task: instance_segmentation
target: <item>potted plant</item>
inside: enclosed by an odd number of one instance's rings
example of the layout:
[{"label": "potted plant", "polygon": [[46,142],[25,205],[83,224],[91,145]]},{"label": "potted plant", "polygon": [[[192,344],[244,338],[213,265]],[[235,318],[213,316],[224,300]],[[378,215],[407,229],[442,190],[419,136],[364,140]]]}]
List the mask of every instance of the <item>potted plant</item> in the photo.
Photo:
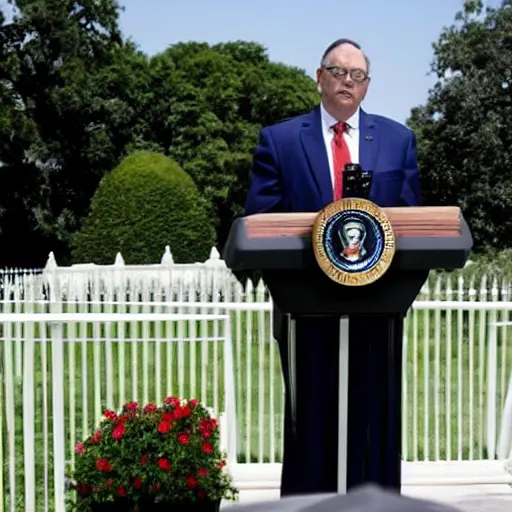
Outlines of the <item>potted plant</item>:
[{"label": "potted plant", "polygon": [[118,414],[110,410],[106,411],[98,429],[83,442],[76,446],[77,454],[75,468],[71,476],[71,488],[75,495],[75,510],[81,512],[95,512],[115,510],[119,512],[138,511],[218,512],[221,499],[235,500],[237,493],[225,468],[225,459],[219,448],[219,432],[217,422],[203,405],[196,400],[182,400],[169,396],[160,407],[152,403],[142,406],[134,402],[126,403]]}]

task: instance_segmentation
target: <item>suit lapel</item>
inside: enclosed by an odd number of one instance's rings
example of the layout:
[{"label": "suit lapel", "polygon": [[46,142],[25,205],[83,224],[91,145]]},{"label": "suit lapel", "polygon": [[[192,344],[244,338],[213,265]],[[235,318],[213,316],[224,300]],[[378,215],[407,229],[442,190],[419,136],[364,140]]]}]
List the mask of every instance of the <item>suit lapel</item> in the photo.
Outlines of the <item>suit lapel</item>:
[{"label": "suit lapel", "polygon": [[311,171],[323,204],[327,204],[333,201],[333,190],[327,153],[323,136],[320,108],[318,107],[310,113],[307,120],[303,122],[299,135]]},{"label": "suit lapel", "polygon": [[361,109],[360,112],[360,128],[359,151],[359,158],[360,164],[363,170],[376,172],[376,165],[379,142],[379,134],[377,126],[373,118]]}]

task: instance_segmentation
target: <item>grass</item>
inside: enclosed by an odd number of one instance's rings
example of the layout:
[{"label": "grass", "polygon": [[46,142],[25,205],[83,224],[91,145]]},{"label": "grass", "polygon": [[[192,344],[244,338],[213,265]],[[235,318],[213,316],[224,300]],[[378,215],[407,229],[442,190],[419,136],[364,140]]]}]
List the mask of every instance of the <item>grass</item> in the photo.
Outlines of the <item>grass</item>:
[{"label": "grass", "polygon": [[[484,459],[488,457],[486,433],[487,395],[488,385],[488,322],[508,319],[508,311],[496,316],[485,311],[471,312],[416,312],[410,313],[407,319],[407,336],[405,349],[407,363],[403,413],[405,429],[403,455],[406,460],[461,460]],[[511,331],[503,328],[498,333],[498,346],[496,408],[497,435],[499,435],[499,427],[512,365],[512,353],[510,349]]]},{"label": "grass", "polygon": [[[134,322],[129,324],[97,326],[69,325],[65,333],[63,386],[64,390],[66,459],[72,463],[74,445],[91,432],[104,408],[117,408],[125,401],[159,401],[169,394],[197,398],[218,411],[224,409],[223,356],[222,343],[183,342],[175,344],[168,339],[222,337],[222,325],[214,322],[191,323],[179,326],[168,322],[150,326]],[[415,311],[407,317],[405,353],[407,385],[404,391],[404,458],[408,460],[486,458],[485,423],[488,313],[448,313]],[[283,409],[284,401],[279,357],[276,344],[271,342],[269,313],[235,313],[231,324],[234,347],[237,407],[240,432],[239,461],[279,461],[281,454]],[[34,346],[35,434],[36,510],[44,510],[46,488],[49,510],[53,509],[51,346],[49,332],[36,328],[33,333],[22,331],[3,332],[4,338],[41,339]],[[18,377],[13,380],[14,402],[14,451],[16,495],[16,510],[24,510],[23,385]],[[5,380],[10,371],[9,360],[15,370],[15,348],[9,359],[4,341],[2,353],[2,398],[3,481],[4,507],[9,508],[11,492],[9,477],[9,427],[6,416]],[[501,332],[499,343],[497,408],[501,412],[509,372],[512,367],[512,350],[507,350],[511,330]],[[82,341],[90,338],[107,340],[98,344]],[[128,339],[147,340],[143,343],[130,343]],[[44,453],[49,455],[45,474]]]}]

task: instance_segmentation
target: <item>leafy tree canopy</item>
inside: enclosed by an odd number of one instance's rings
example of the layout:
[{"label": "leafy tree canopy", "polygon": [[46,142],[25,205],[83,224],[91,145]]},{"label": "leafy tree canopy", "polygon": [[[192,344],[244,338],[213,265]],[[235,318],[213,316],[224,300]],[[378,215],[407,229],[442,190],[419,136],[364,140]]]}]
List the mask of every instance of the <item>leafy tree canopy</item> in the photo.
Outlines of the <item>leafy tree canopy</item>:
[{"label": "leafy tree canopy", "polygon": [[264,48],[256,43],[238,41],[210,46],[204,43],[182,43],[170,47],[164,52],[153,57],[150,62],[154,100],[148,110],[149,124],[152,128],[152,139],[174,158],[191,175],[210,204],[218,221],[219,243],[223,242],[234,216],[241,213],[249,180],[249,174],[259,129],[264,125],[305,112],[319,102],[314,81],[301,70],[269,61]]},{"label": "leafy tree canopy", "polygon": [[434,48],[432,70],[438,81],[430,92],[427,103],[412,110],[408,123],[418,136],[418,150],[425,203],[432,205],[460,205],[472,229],[476,248],[480,250],[509,248],[512,234],[512,132],[509,127],[512,113],[511,89],[512,83],[512,0],[504,0],[498,8],[484,8],[481,0],[467,0],[462,10],[456,16],[455,23],[443,30]]},{"label": "leafy tree canopy", "polygon": [[143,123],[140,96],[148,86],[147,57],[137,52],[132,44],[123,42],[118,27],[118,5],[111,0],[87,0],[64,2],[60,0],[19,0],[11,5],[15,14],[9,21],[5,15],[0,30],[0,94],[3,106],[0,121],[0,169],[2,186],[0,192],[0,242],[5,249],[0,257],[3,264],[40,265],[49,249],[64,257],[69,253],[70,235],[77,227],[103,174],[123,156],[124,148],[136,138]]},{"label": "leafy tree canopy", "polygon": [[180,43],[157,55],[147,57],[121,35],[118,24],[120,6],[113,0],[11,0],[14,18],[4,6],[0,12],[0,161],[0,245],[10,248],[0,252],[0,265],[41,266],[52,249],[61,264],[70,262],[70,240],[87,215],[91,199],[102,177],[132,151],[147,150],[162,152],[177,161],[193,179],[210,206],[221,245],[233,217],[242,210],[257,133],[261,126],[307,111],[319,101],[314,83],[302,70],[269,61],[265,49],[257,43],[239,41],[210,46],[204,43]]}]

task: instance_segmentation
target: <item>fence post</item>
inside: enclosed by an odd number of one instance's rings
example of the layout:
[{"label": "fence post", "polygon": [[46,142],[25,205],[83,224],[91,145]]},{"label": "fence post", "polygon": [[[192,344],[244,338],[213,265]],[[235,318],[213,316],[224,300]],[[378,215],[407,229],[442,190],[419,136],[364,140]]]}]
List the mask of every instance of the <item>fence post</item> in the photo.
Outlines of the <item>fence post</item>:
[{"label": "fence post", "polygon": [[512,457],[512,372],[509,378],[508,389],[501,419],[501,425],[499,438],[497,451],[497,455],[500,460],[504,460]]},{"label": "fence post", "polygon": [[491,321],[488,325],[488,344],[487,379],[487,458],[494,461],[496,454],[496,399],[497,377],[497,326],[495,321]]},{"label": "fence post", "polygon": [[54,499],[55,512],[65,512],[65,432],[64,397],[64,376],[63,337],[63,326],[62,322],[55,322],[50,324],[52,344],[52,409],[53,433]]},{"label": "fence post", "polygon": [[[25,512],[34,512],[36,509],[36,495],[35,460],[34,456],[35,450],[34,432],[35,414],[34,381],[35,370],[34,363],[34,340],[32,336],[25,339],[23,350],[23,403],[23,439],[24,461],[25,491]],[[8,339],[5,343],[12,343]],[[26,330],[27,325],[23,326]]]},{"label": "fence post", "polygon": [[236,404],[235,391],[234,359],[233,354],[231,317],[228,313],[228,317],[223,321],[224,347],[224,355],[223,359],[224,365],[223,371],[224,375],[225,410],[227,422],[227,439],[228,467],[233,468],[237,461],[237,439],[238,435],[237,428]]}]

